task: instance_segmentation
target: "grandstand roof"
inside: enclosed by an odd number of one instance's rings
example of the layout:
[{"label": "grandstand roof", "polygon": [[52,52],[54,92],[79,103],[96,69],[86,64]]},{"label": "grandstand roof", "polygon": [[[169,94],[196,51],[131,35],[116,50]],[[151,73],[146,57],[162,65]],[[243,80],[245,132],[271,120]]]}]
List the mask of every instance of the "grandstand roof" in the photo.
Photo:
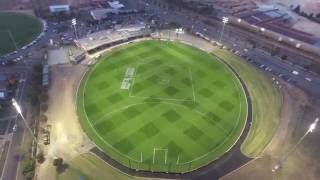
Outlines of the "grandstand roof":
[{"label": "grandstand roof", "polygon": [[111,44],[111,43],[139,36],[143,35],[150,34],[150,30],[143,25],[129,25],[131,26],[127,26],[114,30],[107,30],[101,31],[88,35],[84,38],[80,39],[76,41],[76,44],[82,48],[87,51],[89,51],[96,48],[106,44]]},{"label": "grandstand roof", "polygon": [[107,14],[112,13],[118,13],[118,10],[117,9],[105,8],[100,8],[98,9],[94,9],[90,11],[90,14],[94,20],[100,20],[107,17]]}]

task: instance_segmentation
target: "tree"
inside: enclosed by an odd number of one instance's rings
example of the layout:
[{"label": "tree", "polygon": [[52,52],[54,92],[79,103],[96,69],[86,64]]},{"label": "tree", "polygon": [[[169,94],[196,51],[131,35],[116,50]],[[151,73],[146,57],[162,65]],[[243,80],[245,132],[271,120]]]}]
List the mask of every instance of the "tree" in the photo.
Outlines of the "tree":
[{"label": "tree", "polygon": [[297,13],[298,14],[300,14],[300,5],[297,5],[296,8],[295,7],[293,11]]},{"label": "tree", "polygon": [[42,112],[46,112],[48,109],[48,105],[46,103],[42,103],[40,107],[40,108]]},{"label": "tree", "polygon": [[282,60],[286,60],[287,59],[287,55],[282,55],[281,58]]},{"label": "tree", "polygon": [[46,92],[42,92],[40,96],[39,97],[41,103],[46,103],[48,100],[48,94]]},{"label": "tree", "polygon": [[53,163],[54,166],[59,166],[63,164],[63,159],[58,157],[56,158],[54,158]]},{"label": "tree", "polygon": [[42,114],[39,116],[39,121],[45,123],[47,122],[48,118],[46,115]]},{"label": "tree", "polygon": [[25,166],[23,168],[23,173],[22,171],[23,175],[27,178],[25,179],[29,179],[32,178],[34,173],[35,165],[33,160],[29,160]]},{"label": "tree", "polygon": [[35,157],[37,158],[37,162],[41,164],[45,161],[45,158],[43,153],[41,152]]},{"label": "tree", "polygon": [[311,18],[315,17],[314,16],[314,13],[310,13],[309,16]]}]

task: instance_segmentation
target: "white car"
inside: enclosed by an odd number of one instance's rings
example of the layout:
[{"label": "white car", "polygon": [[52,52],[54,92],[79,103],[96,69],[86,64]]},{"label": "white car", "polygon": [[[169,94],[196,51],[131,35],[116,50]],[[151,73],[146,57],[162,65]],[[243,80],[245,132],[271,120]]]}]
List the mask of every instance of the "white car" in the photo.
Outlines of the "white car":
[{"label": "white car", "polygon": [[305,80],[311,82],[312,82],[312,79],[308,77],[306,77]]},{"label": "white car", "polygon": [[299,72],[297,71],[292,71],[292,74],[297,75],[299,75]]}]

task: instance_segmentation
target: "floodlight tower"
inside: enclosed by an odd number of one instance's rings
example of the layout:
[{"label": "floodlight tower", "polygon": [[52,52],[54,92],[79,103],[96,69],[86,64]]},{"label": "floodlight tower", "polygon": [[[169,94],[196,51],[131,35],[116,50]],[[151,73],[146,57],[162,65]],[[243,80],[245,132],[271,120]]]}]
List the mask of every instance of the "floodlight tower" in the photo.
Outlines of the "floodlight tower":
[{"label": "floodlight tower", "polygon": [[223,17],[222,19],[223,27],[222,25],[222,30],[220,34],[220,37],[219,42],[221,43],[222,38],[223,36],[225,25],[229,22],[229,18],[227,17]]},{"label": "floodlight tower", "polygon": [[27,122],[23,115],[22,110],[20,106],[16,100],[14,99],[12,99],[12,104],[16,111],[21,117],[25,125],[32,137],[36,143],[38,142],[37,139],[34,134]]},{"label": "floodlight tower", "polygon": [[279,168],[280,169],[283,164],[288,157],[292,152],[294,152],[297,147],[305,138],[308,134],[313,132],[315,129],[319,120],[318,116],[311,125],[310,123],[310,125],[307,131],[306,132],[292,148],[284,155],[282,159],[280,159],[276,165],[272,168],[272,172],[276,172]]},{"label": "floodlight tower", "polygon": [[76,26],[77,22],[76,18],[73,18],[71,24],[72,22],[72,25],[74,28],[75,35],[77,40],[78,40],[78,38]]}]

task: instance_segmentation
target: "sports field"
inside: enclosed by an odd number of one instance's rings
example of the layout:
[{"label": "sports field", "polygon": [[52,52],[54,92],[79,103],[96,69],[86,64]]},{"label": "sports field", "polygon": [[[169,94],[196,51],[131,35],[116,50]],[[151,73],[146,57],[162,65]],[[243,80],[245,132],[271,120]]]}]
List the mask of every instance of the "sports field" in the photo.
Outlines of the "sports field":
[{"label": "sports field", "polygon": [[239,80],[227,66],[210,55],[197,49],[179,43],[152,41],[145,41],[132,44],[116,49],[101,59],[99,63],[88,71],[84,77],[77,94],[77,110],[81,124],[88,135],[101,149],[114,159],[124,165],[134,169],[164,172],[187,172],[208,164],[223,154],[235,143],[242,131],[245,124],[247,113],[247,101]]},{"label": "sports field", "polygon": [[40,34],[42,27],[41,22],[36,19],[33,17],[25,15],[13,13],[8,13],[0,12],[0,56],[10,52],[16,50],[14,42],[15,41],[18,48],[20,48],[25,45],[32,41],[34,39]]}]

